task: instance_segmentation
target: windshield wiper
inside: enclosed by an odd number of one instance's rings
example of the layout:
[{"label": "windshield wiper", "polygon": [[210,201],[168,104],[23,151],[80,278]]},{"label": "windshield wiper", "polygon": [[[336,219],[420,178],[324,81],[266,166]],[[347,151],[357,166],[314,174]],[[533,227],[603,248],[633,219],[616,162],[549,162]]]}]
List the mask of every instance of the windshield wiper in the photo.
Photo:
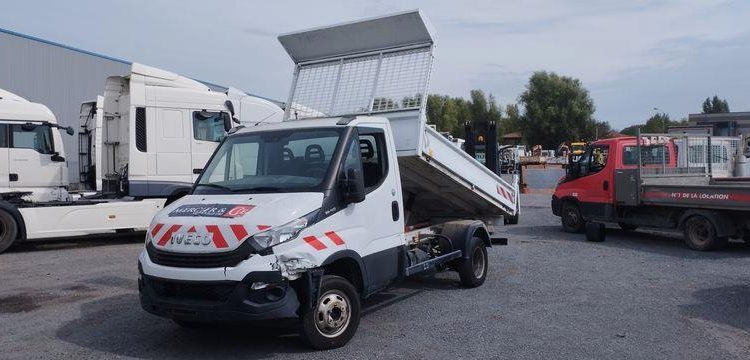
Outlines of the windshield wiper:
[{"label": "windshield wiper", "polygon": [[223,190],[229,192],[233,192],[236,191],[226,186],[221,185],[212,183],[200,183],[196,185],[198,186],[202,186],[214,188]]}]

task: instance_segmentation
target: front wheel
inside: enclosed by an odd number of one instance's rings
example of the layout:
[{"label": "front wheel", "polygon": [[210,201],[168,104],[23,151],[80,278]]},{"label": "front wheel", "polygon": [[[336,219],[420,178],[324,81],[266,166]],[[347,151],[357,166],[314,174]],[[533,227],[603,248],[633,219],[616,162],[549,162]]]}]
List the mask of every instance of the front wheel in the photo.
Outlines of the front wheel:
[{"label": "front wheel", "polygon": [[458,272],[462,285],[469,287],[477,287],[482,285],[486,278],[488,270],[488,259],[487,250],[480,238],[474,237],[472,241],[473,246],[467,250],[471,251],[468,259],[465,258],[461,260],[458,266]]},{"label": "front wheel", "polygon": [[331,349],[343,346],[355,335],[360,319],[360,307],[359,296],[355,288],[344,278],[337,276],[325,275],[322,280],[318,299],[314,308],[310,308],[304,305],[301,318],[302,325],[300,330],[302,338],[312,347],[319,350]]},{"label": "front wheel", "polygon": [[13,244],[17,237],[18,232],[18,228],[16,223],[14,219],[8,212],[4,211],[0,211],[0,253],[2,253],[6,250]]},{"label": "front wheel", "polygon": [[567,202],[563,204],[561,217],[561,221],[563,228],[566,232],[575,233],[580,233],[584,231],[585,223],[579,209],[578,205],[571,202]]}]

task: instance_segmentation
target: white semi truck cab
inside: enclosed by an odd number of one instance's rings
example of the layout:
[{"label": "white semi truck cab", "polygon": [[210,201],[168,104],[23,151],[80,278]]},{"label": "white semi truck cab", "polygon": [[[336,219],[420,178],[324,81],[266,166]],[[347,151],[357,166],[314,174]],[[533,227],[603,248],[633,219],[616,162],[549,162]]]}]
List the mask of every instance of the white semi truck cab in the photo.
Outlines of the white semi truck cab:
[{"label": "white semi truck cab", "polygon": [[107,78],[103,95],[96,100],[82,104],[80,142],[83,150],[80,154],[80,182],[88,189],[142,198],[168,198],[170,202],[186,194],[227,131],[241,122],[235,115],[241,116],[249,122],[273,123],[281,121],[283,113],[281,108],[267,100],[234,91],[231,96],[224,92],[213,91],[205,84],[170,72],[135,63],[128,75]]},{"label": "white semi truck cab", "polygon": [[[30,201],[63,201],[70,198],[64,188],[68,185],[68,174],[65,159],[66,154],[62,144],[62,137],[55,117],[46,106],[31,102],[10,92],[0,89],[0,193],[7,198],[24,198]],[[73,134],[73,128],[63,128],[69,135]]]},{"label": "white semi truck cab", "polygon": [[203,322],[256,321],[294,318],[300,321],[301,336],[314,348],[325,349],[345,345],[356,331],[361,311],[360,300],[403,278],[432,269],[457,271],[462,284],[470,288],[482,285],[488,273],[487,247],[499,238],[504,216],[516,216],[519,202],[517,181],[509,184],[425,124],[424,110],[434,43],[429,25],[418,10],[389,16],[279,36],[280,41],[295,62],[296,69],[285,122],[237,130],[224,139],[194,185],[190,194],[167,206],[154,217],[138,262],[140,299],[144,310],[188,326]]}]

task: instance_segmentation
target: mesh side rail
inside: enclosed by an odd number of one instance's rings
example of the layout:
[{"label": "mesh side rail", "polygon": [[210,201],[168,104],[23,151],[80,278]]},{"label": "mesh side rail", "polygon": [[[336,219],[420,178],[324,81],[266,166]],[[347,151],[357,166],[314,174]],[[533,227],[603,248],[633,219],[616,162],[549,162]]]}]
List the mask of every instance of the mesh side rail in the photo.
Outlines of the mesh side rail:
[{"label": "mesh side rail", "polygon": [[703,135],[671,134],[641,134],[640,146],[641,150],[641,177],[733,177],[735,162],[740,150],[740,139],[731,137],[711,137]]},{"label": "mesh side rail", "polygon": [[421,109],[425,100],[432,60],[432,46],[419,48],[375,53],[315,63],[298,65],[293,88],[286,117],[292,119],[380,113],[394,111]]}]

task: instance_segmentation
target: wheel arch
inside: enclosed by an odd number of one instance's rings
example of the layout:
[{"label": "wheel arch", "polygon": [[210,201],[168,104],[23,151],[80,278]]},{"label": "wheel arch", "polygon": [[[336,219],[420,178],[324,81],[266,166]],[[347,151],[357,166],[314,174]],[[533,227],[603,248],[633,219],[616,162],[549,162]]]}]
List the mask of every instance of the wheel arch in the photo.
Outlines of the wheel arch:
[{"label": "wheel arch", "polygon": [[323,269],[325,275],[335,275],[340,276],[350,281],[360,294],[360,296],[365,296],[366,283],[368,283],[367,274],[364,270],[364,264],[359,254],[352,250],[341,250],[331,255],[323,261],[320,268]]},{"label": "wheel arch", "polygon": [[491,240],[489,232],[483,222],[478,220],[469,220],[465,221],[457,221],[446,223],[439,233],[450,238],[454,249],[461,250],[463,259],[470,259],[470,254],[465,250],[470,248],[473,244],[472,242],[475,236],[480,238],[485,247],[491,247]]},{"label": "wheel arch", "polygon": [[16,206],[6,201],[0,201],[0,211],[4,211],[10,214],[15,221],[18,227],[18,232],[15,240],[21,241],[26,240],[26,227],[25,222],[22,215]]},{"label": "wheel arch", "polygon": [[732,236],[736,235],[736,228],[730,217],[716,211],[699,209],[691,209],[684,212],[680,217],[678,224],[678,229],[683,231],[686,221],[693,216],[700,216],[704,217],[710,221],[716,231],[716,235],[720,237]]}]

